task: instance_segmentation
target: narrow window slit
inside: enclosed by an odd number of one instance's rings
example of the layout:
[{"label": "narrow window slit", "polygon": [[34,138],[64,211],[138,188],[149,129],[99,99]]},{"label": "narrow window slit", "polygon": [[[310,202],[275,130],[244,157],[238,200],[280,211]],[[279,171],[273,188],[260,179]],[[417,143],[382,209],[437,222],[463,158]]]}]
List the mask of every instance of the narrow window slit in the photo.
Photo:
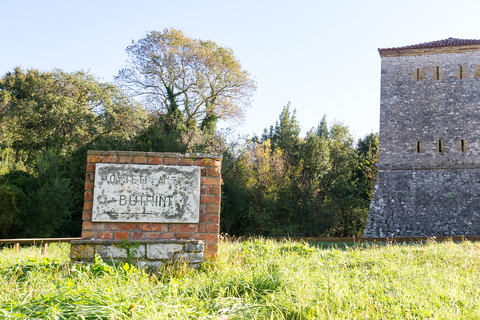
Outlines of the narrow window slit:
[{"label": "narrow window slit", "polygon": [[461,139],[460,142],[460,148],[463,153],[465,150],[465,143],[464,139]]},{"label": "narrow window slit", "polygon": [[464,75],[464,73],[463,66],[459,66],[459,79],[463,79]]},{"label": "narrow window slit", "polygon": [[416,146],[416,152],[419,153],[421,152],[421,146],[420,141],[417,141]]},{"label": "narrow window slit", "polygon": [[443,148],[442,141],[440,138],[438,141],[438,152],[443,152]]},{"label": "narrow window slit", "polygon": [[416,71],[416,80],[419,81],[420,79],[420,69],[417,68]]},{"label": "narrow window slit", "polygon": [[439,80],[440,78],[440,67],[436,67],[436,80]]}]

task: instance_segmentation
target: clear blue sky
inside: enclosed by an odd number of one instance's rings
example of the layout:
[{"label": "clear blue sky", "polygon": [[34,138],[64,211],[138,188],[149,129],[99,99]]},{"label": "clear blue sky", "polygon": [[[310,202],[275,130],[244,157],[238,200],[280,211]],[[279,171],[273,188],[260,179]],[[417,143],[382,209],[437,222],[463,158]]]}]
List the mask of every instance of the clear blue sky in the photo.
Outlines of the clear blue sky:
[{"label": "clear blue sky", "polygon": [[380,59],[376,48],[406,45],[452,37],[480,39],[480,1],[425,1],[417,0],[387,1],[290,1],[229,1],[225,0],[183,1],[49,1],[19,0],[0,2],[0,74],[10,71],[16,66],[46,70],[60,68],[66,71],[86,70],[103,81],[111,81],[126,61],[125,47],[133,40],[137,40],[150,31],[173,27],[181,30],[191,37],[211,40],[231,48],[246,70],[254,76],[258,85],[253,103],[241,125],[236,127],[239,133],[247,134],[258,133],[275,122],[283,106],[290,100],[304,132],[317,125],[324,113],[329,121],[339,121],[350,127],[356,138],[378,130],[379,108]]}]

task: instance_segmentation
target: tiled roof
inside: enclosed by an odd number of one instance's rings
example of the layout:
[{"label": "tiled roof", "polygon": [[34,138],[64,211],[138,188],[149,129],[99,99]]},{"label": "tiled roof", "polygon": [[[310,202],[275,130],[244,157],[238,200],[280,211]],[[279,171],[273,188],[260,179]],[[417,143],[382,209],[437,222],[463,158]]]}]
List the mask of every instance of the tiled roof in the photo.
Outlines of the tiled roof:
[{"label": "tiled roof", "polygon": [[421,49],[430,48],[449,47],[464,46],[473,45],[480,45],[480,40],[474,39],[465,39],[451,38],[451,37],[447,39],[429,42],[400,47],[386,48],[379,48],[378,50],[380,54],[385,53],[396,51],[408,50],[413,49]]}]

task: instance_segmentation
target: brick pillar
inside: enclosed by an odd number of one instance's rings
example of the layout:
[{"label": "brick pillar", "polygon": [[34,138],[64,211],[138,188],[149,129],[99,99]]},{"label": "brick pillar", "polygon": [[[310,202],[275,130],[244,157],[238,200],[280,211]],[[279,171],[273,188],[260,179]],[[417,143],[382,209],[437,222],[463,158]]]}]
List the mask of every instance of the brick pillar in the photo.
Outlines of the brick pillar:
[{"label": "brick pillar", "polygon": [[[146,152],[114,151],[88,151],[87,160],[82,229],[82,239],[89,240],[134,240],[138,241],[147,240],[173,239],[182,240],[202,240],[205,245],[204,253],[206,257],[215,257],[218,250],[221,195],[221,156],[201,154],[158,153]],[[95,171],[96,163],[137,164],[172,166],[197,166],[201,168],[199,219],[199,223],[175,223],[93,222],[92,217]]]}]

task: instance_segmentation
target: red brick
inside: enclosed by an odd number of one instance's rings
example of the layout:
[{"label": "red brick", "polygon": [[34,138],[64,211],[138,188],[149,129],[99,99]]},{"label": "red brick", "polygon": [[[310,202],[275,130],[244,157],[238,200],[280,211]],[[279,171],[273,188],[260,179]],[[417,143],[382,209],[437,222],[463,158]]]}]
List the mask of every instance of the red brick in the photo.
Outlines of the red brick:
[{"label": "red brick", "polygon": [[84,203],[83,210],[86,211],[91,211],[93,206],[93,202],[91,201],[84,201]]},{"label": "red brick", "polygon": [[187,158],[180,158],[178,161],[178,165],[185,166],[191,166],[193,163],[193,159]]},{"label": "red brick", "polygon": [[197,232],[198,230],[198,224],[170,224],[168,227],[168,231],[171,232]]},{"label": "red brick", "polygon": [[163,162],[163,157],[155,156],[151,157],[148,157],[148,163],[151,164],[162,164]]},{"label": "red brick", "polygon": [[210,194],[219,195],[221,192],[221,188],[218,186],[209,186],[208,189],[208,194]]},{"label": "red brick", "polygon": [[93,182],[89,182],[87,181],[84,186],[84,190],[93,190],[94,185]]},{"label": "red brick", "polygon": [[165,157],[163,161],[164,161],[164,164],[169,165],[176,165],[177,163],[177,158],[171,158]]},{"label": "red brick", "polygon": [[211,167],[215,166],[215,160],[213,159],[197,159],[199,160],[195,160],[194,164],[197,166]]},{"label": "red brick", "polygon": [[128,240],[129,238],[129,232],[119,231],[118,232],[114,232],[114,238],[118,240]]},{"label": "red brick", "polygon": [[207,194],[208,192],[208,187],[206,186],[202,186],[200,192],[202,194]]},{"label": "red brick", "polygon": [[93,191],[85,191],[84,194],[84,201],[88,201],[91,200],[89,201],[93,200]]},{"label": "red brick", "polygon": [[104,230],[104,223],[94,223],[90,221],[83,221],[82,226],[82,230]]},{"label": "red brick", "polygon": [[142,240],[144,237],[145,233],[143,232],[133,232],[131,236],[131,239],[134,240]]},{"label": "red brick", "polygon": [[96,171],[95,170],[95,166],[96,167],[95,163],[88,163],[86,167],[86,169],[87,173],[92,172]]},{"label": "red brick", "polygon": [[206,212],[206,205],[200,205],[200,214],[201,214]]},{"label": "red brick", "polygon": [[102,232],[98,232],[97,236],[99,240],[100,239],[112,239],[113,237],[113,233],[110,231],[104,231]]},{"label": "red brick", "polygon": [[167,230],[167,225],[163,224],[145,223],[138,223],[137,226],[138,230],[145,231],[157,231],[166,232]]},{"label": "red brick", "polygon": [[207,224],[205,230],[206,233],[219,233],[219,225],[217,224]]},{"label": "red brick", "polygon": [[118,163],[132,163],[132,158],[134,157],[130,156],[122,155],[124,156],[119,156]]},{"label": "red brick", "polygon": [[85,179],[88,182],[92,182],[93,184],[94,180],[94,172],[89,172],[88,174],[87,172]]},{"label": "red brick", "polygon": [[206,215],[204,216],[200,216],[200,222],[219,223],[220,220],[218,215]]},{"label": "red brick", "polygon": [[105,163],[116,163],[117,161],[117,156],[115,155],[106,155],[102,157],[102,162]]},{"label": "red brick", "polygon": [[207,168],[201,168],[201,176],[203,177],[207,176]]},{"label": "red brick", "polygon": [[173,233],[162,233],[159,237],[159,239],[173,239],[175,238],[175,234]]},{"label": "red brick", "polygon": [[106,226],[105,230],[109,230],[126,231],[135,231],[136,229],[136,223],[107,223]]},{"label": "red brick", "polygon": [[218,259],[218,257],[217,253],[215,253],[205,252],[204,255],[204,260],[207,261],[214,261]]},{"label": "red brick", "polygon": [[203,204],[220,204],[221,200],[221,196],[219,195],[201,195],[200,198],[200,203]]},{"label": "red brick", "polygon": [[145,156],[134,156],[133,159],[133,163],[140,164],[146,164],[147,162],[147,157]]},{"label": "red brick", "polygon": [[205,253],[208,254],[212,254],[210,253],[217,254],[218,252],[218,244],[211,243],[207,243],[206,245],[205,243]]},{"label": "red brick", "polygon": [[208,168],[208,176],[216,177],[220,177],[221,175],[221,169],[219,168]]},{"label": "red brick", "polygon": [[81,238],[84,239],[95,239],[96,237],[96,232],[88,231],[82,231]]},{"label": "red brick", "polygon": [[179,239],[190,239],[190,234],[188,233],[176,233],[174,238]]},{"label": "red brick", "polygon": [[87,162],[90,163],[94,163],[101,162],[101,156],[99,155],[92,154],[87,156]]},{"label": "red brick", "polygon": [[199,224],[198,232],[201,233],[205,233],[206,231],[205,232],[206,228],[206,225],[204,224]]},{"label": "red brick", "polygon": [[206,213],[209,214],[219,214],[220,212],[220,205],[213,204],[210,204],[206,205]]},{"label": "red brick", "polygon": [[201,185],[212,185],[217,186],[221,185],[221,178],[219,177],[201,177]]},{"label": "red brick", "polygon": [[91,221],[92,217],[92,212],[90,211],[83,211],[82,218],[82,220],[87,221]]},{"label": "red brick", "polygon": [[148,239],[158,239],[161,235],[163,233],[159,232],[145,232],[144,235],[145,238]]},{"label": "red brick", "polygon": [[218,241],[218,234],[216,233],[207,233],[199,234],[201,233],[197,234],[196,234],[191,237],[192,239],[201,240],[202,240],[208,243],[217,243]]}]

